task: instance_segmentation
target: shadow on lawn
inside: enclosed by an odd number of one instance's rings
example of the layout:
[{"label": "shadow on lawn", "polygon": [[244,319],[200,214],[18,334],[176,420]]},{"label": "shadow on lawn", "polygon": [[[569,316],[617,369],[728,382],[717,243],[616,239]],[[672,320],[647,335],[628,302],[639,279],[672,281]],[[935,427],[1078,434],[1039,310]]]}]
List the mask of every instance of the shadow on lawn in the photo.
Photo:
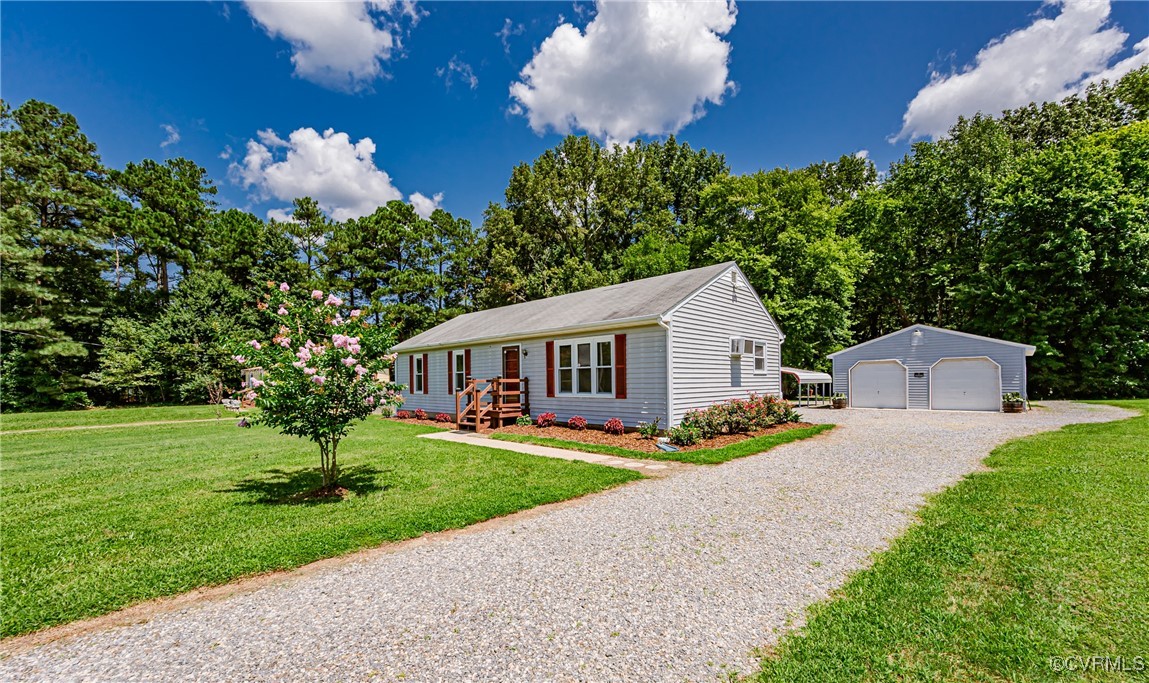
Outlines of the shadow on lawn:
[{"label": "shadow on lawn", "polygon": [[[314,505],[339,502],[341,498],[334,496],[320,496],[312,495],[322,486],[322,476],[319,468],[304,468],[293,470],[277,469],[264,470],[261,477],[253,477],[242,480],[229,489],[218,492],[254,494],[256,499],[246,502],[252,505]],[[387,490],[391,487],[380,482],[380,477],[385,471],[369,465],[357,465],[343,468],[338,479],[340,487],[357,496],[367,495]]]}]

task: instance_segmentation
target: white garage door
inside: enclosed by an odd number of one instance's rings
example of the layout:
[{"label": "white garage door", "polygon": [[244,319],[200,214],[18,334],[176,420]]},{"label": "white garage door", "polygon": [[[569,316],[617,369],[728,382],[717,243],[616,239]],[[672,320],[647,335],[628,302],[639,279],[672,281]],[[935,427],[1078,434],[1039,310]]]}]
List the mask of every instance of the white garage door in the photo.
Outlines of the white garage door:
[{"label": "white garage door", "polygon": [[850,403],[853,407],[866,408],[898,408],[903,409],[907,407],[907,369],[897,361],[887,360],[885,361],[862,361],[853,366],[850,371],[849,393]]},{"label": "white garage door", "polygon": [[1001,406],[1000,367],[987,358],[955,358],[941,360],[933,367],[931,375],[931,408],[938,410],[1000,411]]}]

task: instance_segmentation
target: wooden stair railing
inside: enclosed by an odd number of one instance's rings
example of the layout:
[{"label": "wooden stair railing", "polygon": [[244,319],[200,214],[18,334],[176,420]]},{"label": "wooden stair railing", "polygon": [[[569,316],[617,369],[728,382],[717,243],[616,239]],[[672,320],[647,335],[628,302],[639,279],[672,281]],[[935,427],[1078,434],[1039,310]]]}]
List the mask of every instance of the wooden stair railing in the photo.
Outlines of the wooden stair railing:
[{"label": "wooden stair railing", "polygon": [[[469,428],[480,433],[488,422],[490,427],[495,428],[504,425],[507,419],[516,418],[529,413],[529,405],[528,382],[527,378],[511,379],[498,377],[486,380],[469,379],[465,388],[456,394],[456,427],[461,430]],[[484,403],[484,397],[489,397],[489,401]]]}]

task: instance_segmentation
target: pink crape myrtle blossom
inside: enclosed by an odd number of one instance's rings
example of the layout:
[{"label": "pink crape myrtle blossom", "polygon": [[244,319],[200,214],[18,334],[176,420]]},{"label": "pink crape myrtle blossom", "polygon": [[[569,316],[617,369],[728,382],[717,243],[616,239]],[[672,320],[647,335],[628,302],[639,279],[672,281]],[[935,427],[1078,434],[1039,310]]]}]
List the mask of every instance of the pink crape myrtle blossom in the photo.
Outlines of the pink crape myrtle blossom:
[{"label": "pink crape myrtle blossom", "polygon": [[248,380],[238,395],[255,402],[260,411],[255,420],[285,433],[308,439],[318,445],[323,484],[316,495],[338,495],[339,466],[337,456],[339,444],[358,422],[368,418],[374,410],[402,404],[401,385],[380,380],[392,361],[387,360],[396,330],[392,326],[370,324],[360,309],[346,310],[342,299],[334,293],[292,287],[287,283],[268,282],[268,292],[250,305],[254,314],[265,323],[266,336],[236,340],[232,359],[241,364],[263,368],[261,378]]}]

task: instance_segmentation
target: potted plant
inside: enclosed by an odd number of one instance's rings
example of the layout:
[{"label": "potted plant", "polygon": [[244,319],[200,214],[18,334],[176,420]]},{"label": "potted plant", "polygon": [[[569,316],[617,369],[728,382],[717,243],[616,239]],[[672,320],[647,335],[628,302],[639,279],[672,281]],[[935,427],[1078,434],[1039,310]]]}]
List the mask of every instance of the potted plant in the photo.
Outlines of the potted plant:
[{"label": "potted plant", "polygon": [[837,409],[843,409],[848,407],[848,399],[846,395],[842,393],[835,393],[831,399],[832,408]]},{"label": "potted plant", "polygon": [[1002,394],[1002,411],[1008,413],[1022,413],[1025,409],[1025,402],[1020,393],[1016,392]]}]

